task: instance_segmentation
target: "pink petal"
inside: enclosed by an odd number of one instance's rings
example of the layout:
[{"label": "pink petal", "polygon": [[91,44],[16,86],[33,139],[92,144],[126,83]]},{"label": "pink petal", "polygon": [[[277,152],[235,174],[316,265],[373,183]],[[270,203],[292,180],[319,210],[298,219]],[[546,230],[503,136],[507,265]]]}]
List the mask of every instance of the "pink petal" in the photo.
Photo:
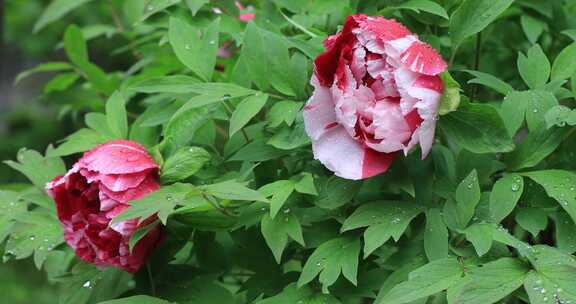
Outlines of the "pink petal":
[{"label": "pink petal", "polygon": [[437,75],[443,72],[447,69],[447,64],[437,52],[437,51],[427,44],[420,42],[415,42],[401,55],[401,62],[407,67],[414,72],[430,75]]},{"label": "pink petal", "polygon": [[320,138],[329,128],[326,127],[336,123],[336,117],[334,107],[330,90],[318,84],[315,78],[313,78],[312,83],[315,88],[315,91],[308,101],[303,112],[305,129],[309,137],[313,140]]},{"label": "pink petal", "polygon": [[141,198],[147,194],[159,190],[160,186],[154,177],[148,175],[144,181],[136,188],[131,188],[125,191],[116,192],[112,191],[105,186],[101,186],[100,190],[105,193],[108,197],[121,203],[126,203],[132,200]]},{"label": "pink petal", "polygon": [[124,191],[130,188],[134,188],[141,184],[144,180],[148,174],[148,172],[137,172],[139,173],[127,174],[112,174],[106,175],[104,174],[99,176],[99,181],[106,187],[110,190],[115,192]]},{"label": "pink petal", "polygon": [[325,167],[332,171],[338,176],[343,178],[356,180],[362,178],[363,169],[362,164],[364,157],[364,149],[359,142],[355,141],[347,132],[343,127],[336,127],[325,133],[320,139],[312,141],[312,145],[315,159],[319,160]]},{"label": "pink petal", "polygon": [[100,145],[88,152],[79,160],[78,165],[83,168],[103,174],[127,174],[145,171],[152,169],[158,169],[158,166],[150,156],[144,147],[132,141],[120,140],[116,140]]},{"label": "pink petal", "polygon": [[367,16],[362,14],[354,15],[354,19],[358,22],[360,28],[366,31],[370,32],[375,33],[377,38],[384,42],[401,38],[412,34],[407,28],[393,19],[386,19],[382,17],[375,17]]}]

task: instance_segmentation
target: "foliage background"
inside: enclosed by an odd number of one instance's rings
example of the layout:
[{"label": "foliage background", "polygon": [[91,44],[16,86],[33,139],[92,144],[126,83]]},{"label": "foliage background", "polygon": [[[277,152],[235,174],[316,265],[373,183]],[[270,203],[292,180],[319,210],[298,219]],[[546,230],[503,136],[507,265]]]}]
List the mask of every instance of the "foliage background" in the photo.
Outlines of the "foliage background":
[{"label": "foliage background", "polygon": [[[232,1],[160,0],[53,1],[71,4],[68,9],[45,10],[52,1],[30,0],[5,0],[5,26],[1,70],[0,159],[11,160],[22,147],[44,152],[51,143],[69,167],[81,152],[104,140],[128,135],[122,128],[122,109],[105,109],[112,91],[119,90],[131,101],[126,105],[131,138],[146,144],[158,159],[166,160],[162,175],[166,186],[178,181],[200,186],[233,179],[243,183],[230,197],[213,196],[222,211],[239,215],[231,225],[220,212],[191,216],[185,207],[212,206],[205,201],[169,203],[162,197],[153,197],[171,215],[168,221],[172,238],[153,260],[154,288],[144,270],[132,278],[116,271],[101,272],[76,263],[66,246],[58,245],[39,272],[33,265],[45,257],[39,245],[29,249],[13,240],[22,230],[8,228],[11,239],[0,247],[7,263],[0,265],[0,292],[9,303],[91,303],[137,294],[154,295],[183,303],[245,303],[372,303],[374,298],[385,303],[447,303],[461,303],[568,303],[576,301],[575,216],[574,96],[576,92],[576,1],[570,0],[443,0],[431,1],[375,0],[253,1],[245,4],[258,18],[249,24],[237,20],[240,13]],[[447,115],[441,116],[434,153],[424,162],[416,152],[398,161],[390,172],[362,183],[337,180],[314,161],[297,112],[312,91],[307,84],[311,71],[311,60],[321,49],[322,38],[337,31],[347,15],[357,12],[395,17],[436,48],[451,62],[450,73],[461,87],[461,96],[453,82],[444,104]],[[48,212],[25,176],[3,165],[0,170],[0,187],[17,194],[17,201],[28,206],[22,217],[45,216]],[[200,149],[185,170],[194,174],[181,176],[167,164],[180,148],[192,146]],[[35,73],[13,85],[16,74],[46,61],[67,63],[43,67],[49,73]],[[3,209],[0,222],[21,225],[24,234],[35,229]],[[215,46],[229,45],[232,57],[215,59]],[[55,157],[39,158],[52,163],[55,174],[62,168]],[[102,281],[126,283],[127,288],[116,290]],[[285,287],[297,282],[309,284],[298,292]],[[201,85],[207,82],[232,83],[240,87]],[[127,217],[158,211],[154,209],[132,211]],[[60,145],[65,137],[81,129],[86,130]],[[89,57],[84,56],[82,39],[87,41]],[[381,205],[370,202],[383,200],[400,202]],[[13,199],[0,197],[4,209]],[[26,251],[20,255],[5,254],[14,249]],[[207,105],[183,112],[201,101]],[[192,287],[204,285],[204,295]],[[247,136],[254,146],[243,147]],[[174,186],[168,192],[183,194]],[[177,74],[179,78],[154,78]],[[408,274],[426,264],[428,268]],[[322,295],[328,288],[333,295]]]}]

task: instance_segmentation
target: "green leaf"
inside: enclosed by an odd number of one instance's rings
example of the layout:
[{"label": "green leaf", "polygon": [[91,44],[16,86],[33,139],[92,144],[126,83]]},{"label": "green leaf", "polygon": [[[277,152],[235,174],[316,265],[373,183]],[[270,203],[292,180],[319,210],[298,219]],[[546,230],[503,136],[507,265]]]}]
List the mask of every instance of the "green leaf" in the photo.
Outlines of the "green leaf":
[{"label": "green leaf", "polygon": [[86,114],[84,118],[86,125],[91,129],[95,131],[103,137],[109,140],[117,138],[111,130],[108,124],[108,119],[106,115],[102,113],[96,112],[92,112]]},{"label": "green leaf", "polygon": [[518,145],[516,150],[504,157],[503,160],[508,164],[508,168],[512,170],[517,170],[532,167],[537,165],[550,155],[560,146],[564,139],[566,133],[564,129],[555,129],[549,130],[531,133]]},{"label": "green leaf", "polygon": [[467,38],[481,31],[491,23],[513,3],[513,0],[464,0],[461,5],[457,8],[451,16],[449,29],[451,38],[454,45],[458,45]]},{"label": "green leaf", "polygon": [[576,42],[564,48],[556,58],[553,64],[551,76],[553,80],[562,80],[567,79],[576,73]]},{"label": "green leaf", "polygon": [[339,300],[330,295],[322,294],[316,294],[313,289],[306,286],[299,288],[294,284],[289,284],[283,291],[276,295],[256,302],[256,304],[292,304],[296,303],[301,304],[319,304],[323,303],[336,304],[342,304]]},{"label": "green leaf", "polygon": [[257,191],[252,189],[248,188],[242,184],[234,181],[226,181],[220,183],[202,186],[200,188],[205,192],[210,195],[212,195],[221,199],[238,200],[251,201],[255,201],[268,202],[264,195]]},{"label": "green leaf", "polygon": [[268,94],[256,94],[246,98],[239,103],[236,108],[232,114],[230,119],[229,136],[231,136],[244,127],[253,117],[257,115],[267,102],[268,98]]},{"label": "green leaf", "polygon": [[576,299],[576,291],[573,287],[567,291],[562,288],[557,284],[556,280],[552,279],[547,276],[534,271],[531,271],[527,276],[524,282],[524,287],[528,295],[531,304],[563,303],[573,303]]},{"label": "green leaf", "polygon": [[118,299],[101,302],[98,304],[169,304],[173,303],[162,299],[144,295],[137,295],[135,296],[134,296]]},{"label": "green leaf", "polygon": [[21,200],[20,194],[17,192],[5,190],[0,190],[0,243],[3,243],[5,239],[11,233],[14,224],[14,220],[22,214],[27,212],[27,203]]},{"label": "green leaf", "polygon": [[548,219],[547,214],[544,210],[537,208],[520,208],[516,213],[515,218],[520,227],[529,232],[535,237],[543,230],[547,227],[548,223]]},{"label": "green leaf", "polygon": [[478,71],[470,70],[463,70],[466,72],[476,77],[468,81],[469,84],[480,84],[490,88],[504,95],[506,95],[514,90],[512,86],[498,78],[490,74]]},{"label": "green leaf", "polygon": [[187,67],[205,81],[211,80],[216,60],[216,55],[219,45],[219,29],[220,19],[217,19],[209,25],[203,31],[178,18],[172,17],[169,22],[169,41],[178,59]]},{"label": "green leaf", "polygon": [[281,150],[277,149],[272,146],[265,143],[259,140],[257,140],[248,144],[241,149],[228,159],[230,161],[253,161],[253,162],[270,160],[278,158],[286,154],[288,152]]},{"label": "green leaf", "polygon": [[421,207],[408,202],[383,201],[360,205],[343,223],[341,230],[343,232],[363,227],[368,227],[364,233],[364,258],[368,256],[392,237],[397,242],[400,238],[412,220],[424,210]]},{"label": "green leaf", "polygon": [[535,44],[540,36],[543,32],[545,27],[545,23],[527,14],[523,14],[520,19],[523,31],[528,39],[532,44]]},{"label": "green leaf", "polygon": [[358,260],[360,252],[360,243],[359,239],[352,237],[338,237],[330,240],[324,243],[317,248],[308,259],[298,280],[298,287],[301,287],[314,279],[318,275],[324,293],[328,293],[328,287],[334,284],[340,275],[341,272],[345,278],[353,284],[357,285]]},{"label": "green leaf", "polygon": [[68,71],[74,69],[69,63],[63,62],[49,62],[43,63],[38,65],[33,68],[24,71],[19,73],[16,77],[14,81],[15,85],[24,79],[34,74],[41,72],[49,72]]},{"label": "green leaf", "polygon": [[277,263],[281,264],[282,254],[288,242],[288,237],[289,237],[303,246],[305,245],[299,220],[293,213],[288,212],[274,218],[270,216],[266,215],[263,216],[261,222],[261,228],[262,234],[268,246],[273,253]]},{"label": "green leaf", "polygon": [[300,193],[314,195],[318,195],[315,184],[314,183],[314,177],[309,173],[304,173],[303,172],[302,177],[299,181],[295,183],[295,190]]},{"label": "green leaf", "polygon": [[479,257],[485,255],[490,249],[492,247],[494,227],[490,224],[473,224],[465,230],[466,239],[471,242],[475,249]]},{"label": "green leaf", "polygon": [[23,148],[18,151],[17,158],[18,162],[10,161],[4,161],[5,164],[25,175],[34,185],[41,189],[45,188],[46,184],[52,180],[57,176],[62,175],[66,172],[65,164],[59,157],[49,156],[42,156],[39,152]]},{"label": "green leaf", "polygon": [[517,174],[508,174],[500,178],[494,185],[490,197],[490,216],[493,221],[499,223],[513,211],[521,196],[524,190],[524,182],[522,177]]},{"label": "green leaf", "polygon": [[475,212],[476,207],[480,201],[481,195],[479,182],[477,172],[476,170],[473,170],[458,186],[455,193],[456,207],[459,223],[461,227],[466,227],[468,223],[472,218]]},{"label": "green leaf", "polygon": [[48,151],[47,155],[51,157],[65,156],[86,151],[90,150],[97,145],[105,142],[108,140],[106,137],[95,131],[90,129],[85,128],[79,130],[72,134],[67,137],[63,143],[59,145],[55,150]]},{"label": "green leaf", "polygon": [[306,133],[304,123],[299,117],[297,124],[296,122],[293,127],[285,127],[281,129],[268,140],[266,143],[276,148],[283,150],[291,150],[299,148],[310,144],[310,140]]},{"label": "green leaf", "polygon": [[449,72],[442,72],[440,76],[444,84],[444,91],[440,102],[439,113],[441,115],[445,115],[456,110],[459,107],[461,98],[460,93],[461,89],[459,83],[453,79]]},{"label": "green leaf", "polygon": [[86,41],[81,30],[75,25],[69,25],[64,36],[64,47],[69,60],[83,72],[83,76],[90,82],[100,91],[106,94],[111,94],[117,85],[109,79],[105,72],[104,72],[97,66],[91,63],[88,56]]},{"label": "green leaf", "polygon": [[243,64],[247,74],[243,73],[237,76],[246,78],[252,82],[262,90],[267,90],[270,85],[283,94],[291,96],[295,96],[303,90],[303,72],[308,68],[302,68],[302,64],[306,64],[305,60],[303,61],[294,55],[291,60],[288,48],[290,44],[284,37],[272,32],[263,29],[257,26],[256,23],[251,22],[246,27],[241,54],[237,64],[235,72],[239,73]]},{"label": "green leaf", "polygon": [[106,116],[109,127],[113,134],[118,138],[127,138],[128,134],[128,126],[126,108],[126,103],[125,99],[120,92],[116,91],[111,96],[106,103]]},{"label": "green leaf", "polygon": [[556,247],[561,251],[565,253],[572,254],[576,251],[576,235],[571,232],[576,231],[576,225],[567,213],[560,211],[556,213],[555,220],[555,227]]},{"label": "green leaf", "polygon": [[43,90],[43,94],[51,94],[49,93],[64,91],[70,88],[81,76],[75,72],[71,72],[69,73],[63,73],[56,76],[46,83]]},{"label": "green leaf", "polygon": [[378,301],[374,304],[380,304],[391,303],[398,304],[411,303],[416,300],[438,293],[454,285],[463,275],[463,271],[462,267],[455,258],[445,258],[436,260],[417,269],[411,272],[409,276],[409,280],[401,283],[397,285]]},{"label": "green leaf", "polygon": [[573,283],[576,279],[576,261],[573,256],[560,252],[555,248],[542,245],[538,245],[533,247],[534,257],[531,261],[536,270],[532,272],[526,277],[524,285],[532,303],[545,303],[544,297],[549,298],[545,301],[550,301],[558,303],[570,303],[576,300],[576,288]]},{"label": "green leaf", "polygon": [[515,135],[518,130],[526,119],[528,127],[531,132],[541,132],[546,129],[546,125],[543,113],[545,113],[554,106],[558,104],[557,100],[553,94],[549,92],[540,90],[533,90],[529,91],[513,91],[509,93],[503,101],[501,109],[501,115],[508,131],[511,136]]},{"label": "green leaf", "polygon": [[439,16],[445,19],[449,19],[448,15],[445,9],[439,4],[435,2],[428,0],[412,0],[405,2],[395,6],[394,8],[401,9],[409,9],[419,14],[421,10],[422,11],[435,15]]},{"label": "green leaf", "polygon": [[130,289],[130,285],[132,280],[132,275],[118,268],[112,267],[101,270],[97,269],[95,265],[84,263],[78,263],[72,269],[71,273],[69,272],[64,275],[57,277],[64,292],[60,292],[59,303],[64,304],[97,303],[116,298]]},{"label": "green leaf", "polygon": [[280,126],[283,122],[290,126],[295,120],[299,112],[302,107],[303,103],[286,100],[274,102],[267,114],[267,121],[269,126],[274,128]]},{"label": "green leaf", "polygon": [[295,185],[293,181],[287,180],[280,180],[261,187],[258,191],[265,195],[267,197],[271,196],[270,203],[270,216],[273,220],[288,198],[292,193],[295,189]]},{"label": "green leaf", "polygon": [[533,89],[540,88],[546,84],[550,76],[551,65],[548,59],[539,45],[536,44],[528,50],[527,56],[521,53],[519,53],[517,64],[521,77],[528,86]]},{"label": "green leaf", "polygon": [[164,129],[164,137],[173,145],[175,149],[188,146],[192,143],[195,133],[200,127],[210,119],[210,115],[215,109],[212,107],[204,107],[202,108],[195,108],[183,111],[180,110],[174,114]]},{"label": "green leaf", "polygon": [[64,35],[64,47],[67,55],[69,59],[74,65],[78,66],[82,66],[88,62],[89,60],[86,42],[83,36],[82,32],[78,26],[73,24],[68,26]]},{"label": "green leaf", "polygon": [[194,87],[200,85],[200,81],[196,78],[184,75],[171,75],[169,76],[162,76],[149,78],[136,82],[129,87],[130,90],[139,93],[146,93],[150,94],[157,93],[190,93],[194,92]]},{"label": "green leaf", "polygon": [[153,215],[156,214],[163,224],[166,224],[168,216],[173,213],[173,212],[176,207],[184,202],[188,194],[194,190],[193,186],[189,184],[176,183],[172,185],[162,187],[158,190],[147,195],[142,198],[130,202],[130,207],[126,209],[116,216],[111,222],[112,224],[127,220],[139,218],[140,223]]},{"label": "green leaf", "polygon": [[199,170],[211,159],[211,155],[207,151],[202,148],[196,147],[182,147],[166,160],[162,167],[161,174],[161,178],[164,182],[168,183],[185,179],[195,174]]},{"label": "green leaf", "polygon": [[315,203],[319,207],[327,209],[336,209],[351,201],[358,192],[362,184],[361,182],[344,179],[336,176],[332,176],[324,181],[321,186],[318,197]]},{"label": "green leaf", "polygon": [[424,235],[424,248],[429,261],[439,260],[448,257],[448,231],[442,217],[441,210],[434,208],[426,211],[426,225]]},{"label": "green leaf", "polygon": [[556,126],[563,127],[567,125],[572,126],[576,125],[576,111],[562,105],[556,105],[548,110],[545,115],[545,119],[547,128],[552,128],[550,127]]},{"label": "green leaf", "polygon": [[453,301],[448,302],[455,303],[478,304],[490,304],[495,303],[512,293],[522,285],[528,271],[525,265],[517,259],[509,258],[501,258],[501,259],[485,264],[481,267],[470,270],[468,280],[454,296]]},{"label": "green leaf", "polygon": [[570,215],[575,222],[576,220],[576,174],[570,171],[558,170],[545,170],[541,171],[535,171],[521,174],[528,177],[543,187],[548,195],[556,200],[560,205]]},{"label": "green leaf", "polygon": [[514,144],[506,129],[505,125],[497,111],[491,106],[484,104],[462,104],[457,111],[445,115],[440,121],[440,128],[445,131],[448,137],[452,139],[460,146],[465,149],[475,153],[489,153],[508,152],[514,150]]},{"label": "green leaf", "polygon": [[11,234],[5,246],[5,252],[13,256],[17,259],[23,259],[29,257],[34,253],[34,261],[37,268],[41,269],[42,265],[50,251],[59,245],[64,242],[63,231],[62,226],[54,216],[49,212],[41,211],[37,211],[29,212],[22,214],[16,218],[16,223],[12,229]]},{"label": "green leaf", "polygon": [[67,14],[77,8],[91,1],[92,0],[54,0],[45,8],[41,15],[36,22],[34,26],[33,32],[36,33],[43,29],[47,25],[62,18]]},{"label": "green leaf", "polygon": [[194,17],[200,9],[206,4],[210,2],[210,0],[185,0],[185,1],[191,12]]},{"label": "green leaf", "polygon": [[181,2],[181,0],[149,0],[146,5],[142,16],[140,20],[141,22],[147,19],[151,16],[166,9],[167,8]]}]

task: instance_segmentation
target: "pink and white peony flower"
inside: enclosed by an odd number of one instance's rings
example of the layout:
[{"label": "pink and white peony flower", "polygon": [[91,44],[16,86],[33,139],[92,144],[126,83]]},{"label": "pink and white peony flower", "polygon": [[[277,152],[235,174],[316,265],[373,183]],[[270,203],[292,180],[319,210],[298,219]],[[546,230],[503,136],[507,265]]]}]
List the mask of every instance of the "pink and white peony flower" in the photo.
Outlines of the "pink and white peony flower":
[{"label": "pink and white peony flower", "polygon": [[[163,232],[160,226],[154,228],[138,242],[131,253],[127,242],[138,227],[138,218],[110,225],[111,220],[129,206],[127,202],[137,199],[159,189],[158,178],[158,166],[143,147],[136,143],[124,140],[116,140],[96,147],[87,153],[63,176],[57,177],[47,185],[47,191],[55,200],[59,219],[64,227],[64,239],[82,260],[101,266],[118,266],[129,272],[136,272],[142,265],[163,238]],[[154,218],[144,219],[143,226],[152,222]]]},{"label": "pink and white peony flower", "polygon": [[314,59],[315,70],[311,82],[315,90],[304,109],[304,120],[307,134],[311,138],[314,156],[338,176],[349,179],[364,179],[387,171],[399,150],[407,154],[415,145],[420,144],[423,159],[427,156],[433,143],[438,110],[444,84],[438,75],[447,69],[447,64],[431,46],[420,41],[418,37],[397,21],[359,14],[348,17],[342,31],[324,40],[326,51]]}]

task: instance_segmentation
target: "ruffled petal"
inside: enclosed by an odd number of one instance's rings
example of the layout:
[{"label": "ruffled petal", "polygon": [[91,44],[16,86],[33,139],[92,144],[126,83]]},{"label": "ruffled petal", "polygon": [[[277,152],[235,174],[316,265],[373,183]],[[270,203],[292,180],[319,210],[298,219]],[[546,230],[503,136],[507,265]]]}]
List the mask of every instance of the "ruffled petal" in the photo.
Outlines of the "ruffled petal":
[{"label": "ruffled petal", "polygon": [[158,169],[158,166],[150,156],[144,147],[134,142],[123,140],[117,140],[100,145],[88,152],[79,160],[78,165],[83,168],[103,174],[128,174],[140,172],[153,169]]},{"label": "ruffled petal", "polygon": [[139,186],[135,188],[131,188],[125,191],[115,192],[111,190],[104,186],[100,186],[100,190],[110,198],[121,203],[126,203],[133,200],[141,198],[147,194],[159,190],[160,186],[156,180],[156,178],[150,175],[147,175],[143,182]]},{"label": "ruffled petal", "polygon": [[358,24],[360,29],[375,34],[378,39],[384,42],[401,38],[411,34],[411,32],[404,26],[395,20],[393,19],[386,19],[382,17],[375,17],[367,16],[362,14],[354,15],[354,18]]},{"label": "ruffled petal", "polygon": [[322,164],[339,176],[343,178],[356,180],[363,178],[363,168],[362,164],[364,157],[365,150],[360,143],[353,139],[344,128],[338,126],[325,133],[321,138],[312,141],[312,145],[315,159],[319,160]]},{"label": "ruffled petal", "polygon": [[427,75],[437,75],[443,72],[447,69],[447,64],[434,48],[425,43],[419,42],[414,42],[401,56],[401,62],[413,72],[421,73]]},{"label": "ruffled petal", "polygon": [[331,94],[330,89],[320,86],[315,78],[311,81],[315,88],[315,90],[312,96],[308,101],[303,112],[305,128],[308,135],[312,140],[316,140],[322,136],[326,132],[337,124],[337,121]]},{"label": "ruffled petal", "polygon": [[140,185],[146,178],[149,172],[137,172],[139,173],[127,174],[105,174],[99,175],[99,181],[107,188],[112,191],[116,192],[125,191],[131,188],[134,188]]}]

